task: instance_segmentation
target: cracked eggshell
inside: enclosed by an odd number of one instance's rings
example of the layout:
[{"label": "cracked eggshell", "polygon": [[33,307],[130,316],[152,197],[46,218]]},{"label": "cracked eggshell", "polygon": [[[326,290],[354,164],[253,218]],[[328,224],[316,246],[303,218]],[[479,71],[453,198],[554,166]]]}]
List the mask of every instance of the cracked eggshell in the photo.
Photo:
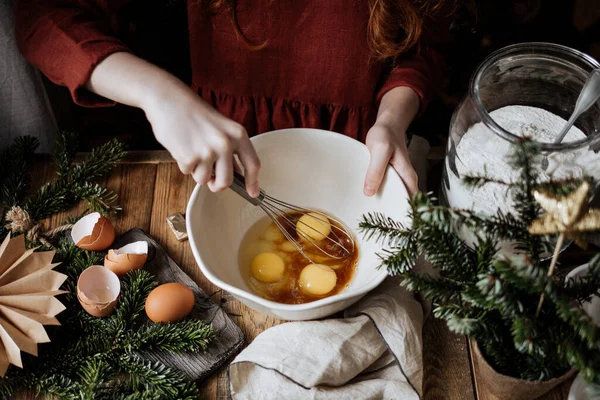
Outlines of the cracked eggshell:
[{"label": "cracked eggshell", "polygon": [[120,281],[116,274],[104,267],[99,265],[89,267],[80,274],[77,284],[77,296],[80,303],[86,312],[95,317],[105,317],[112,313],[117,304],[120,291]]},{"label": "cracked eggshell", "polygon": [[124,276],[128,271],[135,269],[139,269],[143,267],[147,259],[148,251],[148,243],[145,241],[137,241],[129,244],[119,249],[110,249],[104,261],[104,266],[112,271],[120,277]]},{"label": "cracked eggshell", "polygon": [[77,247],[91,251],[101,251],[107,249],[113,242],[115,238],[115,230],[110,220],[96,212],[83,216],[73,227],[71,233],[72,238]]}]

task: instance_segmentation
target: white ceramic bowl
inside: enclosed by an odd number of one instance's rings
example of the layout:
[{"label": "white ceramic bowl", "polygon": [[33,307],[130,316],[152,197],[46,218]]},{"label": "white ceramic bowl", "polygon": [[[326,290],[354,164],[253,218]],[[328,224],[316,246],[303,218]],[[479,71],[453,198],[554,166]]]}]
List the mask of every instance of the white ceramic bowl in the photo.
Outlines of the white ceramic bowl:
[{"label": "white ceramic bowl", "polygon": [[261,160],[260,185],[271,196],[294,204],[321,209],[333,214],[353,230],[359,246],[359,257],[355,274],[347,288],[338,294],[309,303],[294,305],[284,304],[264,299],[253,293],[243,278],[238,263],[238,251],[242,238],[251,225],[265,215],[261,209],[250,204],[230,189],[214,195],[206,186],[196,186],[188,203],[186,219],[190,244],[196,260],[206,278],[219,287],[229,292],[249,307],[265,314],[288,320],[305,320],[322,318],[347,308],[381,283],[386,278],[386,270],[378,268],[380,261],[375,253],[382,249],[375,241],[366,241],[356,232],[361,215],[371,212],[381,212],[399,222],[408,222],[408,195],[403,183],[395,171],[389,168],[379,193],[370,198],[363,195],[363,184],[370,157],[366,146],[357,141],[339,134],[326,131],[310,129],[287,129],[261,134],[251,140]]}]

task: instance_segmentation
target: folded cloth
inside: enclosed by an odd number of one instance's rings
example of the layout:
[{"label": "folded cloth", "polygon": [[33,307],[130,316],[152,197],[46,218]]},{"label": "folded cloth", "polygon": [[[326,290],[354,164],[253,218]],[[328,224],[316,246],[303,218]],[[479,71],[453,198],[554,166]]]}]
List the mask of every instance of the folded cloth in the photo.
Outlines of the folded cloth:
[{"label": "folded cloth", "polygon": [[[272,399],[420,399],[422,394],[423,367],[422,362],[422,342],[423,308],[413,295],[400,287],[397,278],[389,277],[380,286],[344,312],[343,318],[328,319],[320,321],[292,322],[273,327],[260,334],[231,364],[228,371],[230,395],[234,400],[251,399],[267,400]],[[426,168],[425,159],[430,148],[424,139],[414,136],[408,149],[420,180],[420,186],[425,184]]]}]

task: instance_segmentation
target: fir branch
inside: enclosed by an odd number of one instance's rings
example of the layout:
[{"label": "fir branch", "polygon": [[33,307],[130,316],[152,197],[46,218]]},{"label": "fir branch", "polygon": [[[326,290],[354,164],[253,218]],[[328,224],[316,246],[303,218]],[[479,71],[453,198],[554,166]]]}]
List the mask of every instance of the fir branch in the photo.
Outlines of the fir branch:
[{"label": "fir branch", "polygon": [[125,327],[129,327],[144,309],[146,299],[151,290],[158,285],[151,274],[142,269],[129,271],[122,280],[121,285],[121,298],[116,312],[111,318],[112,321],[124,321]]},{"label": "fir branch", "polygon": [[2,171],[5,171],[0,184],[0,207],[6,209],[19,204],[20,200],[25,196],[29,186],[28,168],[32,157],[35,151],[39,145],[39,141],[35,138],[30,136],[17,137],[13,144],[6,149],[2,155],[3,162]]},{"label": "fir branch", "polygon": [[588,181],[590,183],[591,187],[595,187],[594,179],[591,177],[576,178],[568,177],[566,178],[556,179],[552,179],[548,181],[538,184],[536,188],[538,190],[549,193],[559,196],[567,196],[581,185],[584,181]]},{"label": "fir branch", "polygon": [[83,199],[87,201],[90,208],[106,214],[121,210],[116,204],[116,195],[109,191],[93,184],[92,181],[110,171],[125,154],[124,145],[116,140],[112,140],[97,148],[81,163],[74,166],[71,165],[76,149],[76,137],[71,133],[63,132],[59,137],[54,159],[58,169],[58,175],[56,179],[46,184],[30,197],[23,207],[36,222],[58,212],[63,211],[75,205],[79,200]]},{"label": "fir branch", "polygon": [[[520,352],[532,354],[536,351],[539,351],[543,348],[539,346],[534,346],[534,343],[537,339],[537,333],[534,327],[534,321],[524,316],[515,317],[511,328],[513,337],[516,347]],[[546,354],[538,354],[543,356]]]},{"label": "fir branch", "polygon": [[364,215],[359,223],[359,232],[363,234],[366,240],[374,240],[378,242],[385,238],[390,246],[396,245],[401,241],[406,241],[408,238],[408,231],[402,224],[397,222],[390,218],[386,217],[380,213],[370,213]]},{"label": "fir branch", "polygon": [[67,179],[79,145],[79,135],[74,132],[63,131],[57,136],[53,153],[53,157],[56,168],[57,176],[60,181],[66,181]]},{"label": "fir branch", "polygon": [[[157,284],[152,276],[144,270],[131,272],[123,279],[119,305],[116,312],[110,318],[94,318],[82,310],[76,296],[76,281],[81,272],[90,266],[102,264],[102,256],[76,247],[66,235],[59,240],[54,261],[62,264],[56,268],[68,276],[62,288],[69,291],[61,300],[67,308],[59,317],[62,326],[47,329],[53,344],[44,347],[37,358],[23,354],[24,369],[11,368],[6,377],[0,380],[0,397],[7,398],[18,388],[29,388],[40,394],[52,395],[65,399],[115,399],[119,398],[140,399],[198,399],[198,392],[194,383],[186,381],[181,373],[158,363],[146,361],[132,351],[158,349],[174,352],[205,350],[214,336],[212,326],[201,321],[190,321],[161,325],[142,325],[139,317],[148,294]],[[23,203],[26,175],[21,174],[26,168],[15,168],[10,179],[5,179],[10,159],[0,157],[0,211],[2,211],[2,194],[11,194],[36,222],[54,213],[65,210],[80,200],[87,201],[90,208],[105,213],[117,210],[115,194],[92,182],[94,178],[106,173],[124,154],[122,144],[112,141],[94,151],[83,163],[73,166],[77,138],[75,134],[64,133],[59,137],[54,156],[58,177],[44,186]],[[0,217],[0,231],[5,231],[3,211]],[[26,148],[27,140],[21,140],[14,144]]]},{"label": "fir branch", "polygon": [[401,275],[403,278],[400,285],[410,291],[419,293],[426,298],[431,299],[435,302],[443,304],[459,302],[461,298],[462,285],[452,280],[442,277],[435,277],[425,274],[410,273],[410,274]]},{"label": "fir branch", "polygon": [[113,139],[97,148],[93,149],[90,155],[81,163],[73,167],[70,172],[70,181],[81,184],[89,181],[95,178],[102,176],[115,167],[117,162],[125,156],[125,148],[123,144],[117,140]]},{"label": "fir branch", "polygon": [[453,332],[461,335],[476,336],[487,329],[482,322],[482,317],[486,311],[465,308],[457,304],[448,304],[442,305],[440,304],[435,306],[433,311],[436,318],[438,318],[446,320],[448,328]]},{"label": "fir branch", "polygon": [[474,287],[467,288],[463,293],[463,298],[474,306],[488,310],[496,310],[502,315],[512,315],[524,312],[525,307],[522,301],[513,295],[517,292],[508,283],[503,281],[500,276],[492,272],[488,274],[480,274]]},{"label": "fir branch", "polygon": [[157,349],[177,353],[181,353],[185,351],[199,352],[200,351],[206,351],[208,344],[214,339],[215,335],[211,325],[199,320],[186,320],[177,324],[152,324],[146,325],[135,331],[129,331],[125,333],[124,346],[129,351],[144,351]]},{"label": "fir branch", "polygon": [[590,348],[596,347],[597,340],[600,338],[600,329],[594,324],[592,320],[578,305],[574,305],[565,298],[556,293],[556,291],[551,288],[546,288],[546,296],[549,297],[556,308],[556,313],[559,318],[568,323],[574,333],[578,335]]},{"label": "fir branch", "polygon": [[150,390],[148,391],[138,391],[134,393],[114,393],[112,398],[106,400],[161,400],[161,395]]},{"label": "fir branch", "polygon": [[129,373],[132,386],[135,391],[144,391],[156,393],[163,399],[183,400],[186,399],[198,399],[199,395],[195,383],[186,381],[180,373],[158,362],[147,361],[132,353],[121,355],[117,360],[122,369]]},{"label": "fir branch", "polygon": [[435,204],[438,200],[430,194],[418,193],[411,201],[413,225],[412,230],[417,231],[421,228],[421,224],[432,227],[445,233],[454,233],[457,227],[461,226],[465,228],[472,229],[479,226],[483,223],[492,223],[488,217],[479,215],[469,210],[455,209],[440,206]]},{"label": "fir branch", "polygon": [[93,400],[98,398],[107,397],[111,394],[109,383],[115,372],[109,363],[103,357],[92,357],[83,362],[77,373],[79,380],[80,389],[79,392],[79,398],[87,400]]},{"label": "fir branch", "polygon": [[75,187],[73,191],[75,196],[82,200],[84,200],[89,210],[95,212],[99,212],[104,215],[116,212],[121,210],[121,207],[117,205],[117,194],[95,183],[86,182],[81,185]]},{"label": "fir branch", "polygon": [[495,237],[500,240],[523,242],[527,240],[529,235],[527,228],[522,221],[518,220],[514,215],[509,213],[507,214],[499,210],[494,216],[489,219],[483,219],[479,222],[484,230]]},{"label": "fir branch", "polygon": [[600,354],[597,349],[597,347],[591,348],[587,346],[584,342],[580,342],[573,340],[565,340],[562,342],[557,343],[557,349],[566,361],[575,368],[579,370],[579,375],[589,383],[600,385],[600,374],[597,372],[600,368]]},{"label": "fir branch", "polygon": [[[580,369],[582,376],[600,385],[600,349],[597,344],[600,334],[600,330],[581,309],[579,303],[600,292],[600,255],[590,260],[590,272],[582,279],[564,282],[547,276],[547,269],[542,267],[540,258],[543,253],[552,250],[552,245],[547,238],[531,235],[528,231],[529,224],[540,214],[540,208],[533,196],[533,189],[552,189],[557,193],[567,193],[575,186],[576,180],[554,180],[549,185],[540,184],[534,165],[539,163],[540,154],[536,144],[524,139],[513,148],[510,163],[521,172],[519,179],[507,186],[513,195],[515,214],[498,213],[490,217],[478,215],[468,210],[457,210],[436,205],[436,199],[430,194],[417,194],[410,202],[412,227],[399,227],[382,215],[365,217],[369,237],[382,242],[387,239],[391,244],[380,256],[390,275],[399,275],[402,279],[401,285],[434,301],[434,315],[445,320],[449,329],[460,334],[466,334],[478,342],[483,355],[498,372],[523,379],[544,380],[559,376],[572,367]],[[421,275],[413,269],[417,256],[422,254],[437,271],[437,276]],[[499,253],[504,244],[512,245],[523,255],[507,258]],[[479,185],[489,183],[499,183],[485,177],[467,178],[467,184]],[[536,306],[541,293],[547,297],[540,314],[536,318]]]},{"label": "fir branch", "polygon": [[32,219],[38,221],[54,214],[65,210],[69,208],[73,205],[72,197],[68,187],[57,181],[52,181],[44,185],[28,199],[23,208],[27,211]]},{"label": "fir branch", "polygon": [[389,275],[394,276],[404,274],[412,269],[415,265],[418,256],[416,246],[407,243],[406,247],[395,247],[390,250],[385,250],[377,256],[381,259],[381,266],[386,268]]},{"label": "fir branch", "polygon": [[70,378],[60,374],[46,374],[39,377],[35,377],[27,379],[20,380],[26,387],[35,391],[36,395],[47,394],[59,397],[63,399],[74,400],[78,398],[78,385],[74,382]]},{"label": "fir branch", "polygon": [[490,271],[492,265],[492,261],[498,251],[498,247],[495,240],[496,238],[492,233],[486,232],[486,237],[478,241],[475,245],[474,249],[476,261],[476,267],[473,273],[477,274],[481,274]]},{"label": "fir branch", "polygon": [[485,175],[469,175],[467,176],[462,176],[461,181],[464,185],[472,189],[480,188],[488,184],[495,184],[510,187],[512,183],[504,181],[491,178]]},{"label": "fir branch", "polygon": [[12,380],[5,377],[6,378],[0,378],[0,398],[7,399],[11,398],[14,395],[15,391],[15,386],[16,380]]},{"label": "fir branch", "polygon": [[440,270],[452,273],[457,279],[462,281],[470,279],[472,269],[476,262],[476,256],[473,250],[462,240],[452,232],[444,232],[428,226],[422,229],[423,234],[419,239],[418,247],[421,253],[424,254],[425,259]]},{"label": "fir branch", "polygon": [[[106,328],[106,324],[97,324],[96,326],[98,329],[94,331],[89,327],[84,327],[85,325],[81,322],[80,327],[87,335],[74,339],[75,340],[65,353],[65,359],[72,357],[78,357],[79,359],[73,367],[77,366],[81,363],[83,358],[97,354],[102,354],[111,350],[113,346],[113,342],[114,338]],[[80,313],[81,317],[84,313]]]},{"label": "fir branch", "polygon": [[[524,139],[517,144],[509,156],[509,164],[520,171],[520,176],[516,184],[512,186],[512,191],[515,211],[524,225],[529,226],[539,216],[541,208],[534,198],[533,193],[534,189],[539,186],[538,177],[538,173],[533,165],[539,165],[541,154],[538,145],[534,142]],[[537,235],[528,235],[525,245],[528,253],[536,256],[531,260],[534,264],[539,265],[539,256],[543,251],[542,241]]]}]

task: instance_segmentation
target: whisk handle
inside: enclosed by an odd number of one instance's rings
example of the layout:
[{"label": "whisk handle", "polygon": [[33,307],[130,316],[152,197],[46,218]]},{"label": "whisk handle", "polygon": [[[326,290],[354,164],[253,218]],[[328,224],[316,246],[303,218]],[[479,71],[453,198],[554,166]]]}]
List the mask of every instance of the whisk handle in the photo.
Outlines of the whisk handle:
[{"label": "whisk handle", "polygon": [[230,187],[232,190],[252,204],[256,206],[260,205],[263,201],[264,197],[264,194],[262,190],[257,198],[254,198],[249,195],[246,190],[245,180],[244,176],[237,171],[234,170],[234,179],[232,184]]}]

